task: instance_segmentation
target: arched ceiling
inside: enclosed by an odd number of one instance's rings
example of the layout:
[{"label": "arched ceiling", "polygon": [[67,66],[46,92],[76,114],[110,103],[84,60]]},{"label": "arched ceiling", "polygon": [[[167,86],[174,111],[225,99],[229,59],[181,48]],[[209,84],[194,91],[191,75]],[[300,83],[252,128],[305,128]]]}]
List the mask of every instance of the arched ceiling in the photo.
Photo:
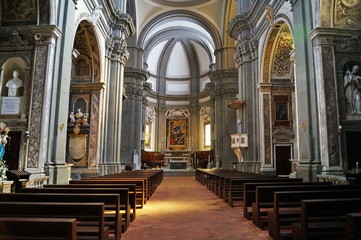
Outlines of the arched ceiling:
[{"label": "arched ceiling", "polygon": [[224,24],[225,9],[227,5],[228,0],[136,0],[135,4],[137,15],[137,33],[142,32],[144,27],[153,19],[157,16],[166,12],[180,9],[190,11],[200,15],[204,17],[208,21],[213,24],[215,28],[218,32],[218,34],[222,35]]},{"label": "arched ceiling", "polygon": [[210,0],[149,0],[151,1],[158,4],[171,7],[192,7],[200,5],[212,1]]},{"label": "arched ceiling", "polygon": [[161,94],[174,95],[181,95],[195,93],[203,91],[206,83],[210,81],[208,74],[210,70],[209,65],[215,63],[215,50],[223,46],[224,31],[228,22],[230,2],[235,0],[138,0],[133,2],[136,13],[137,43],[138,47],[144,49],[144,62],[150,74],[148,81],[153,85],[153,90]]}]

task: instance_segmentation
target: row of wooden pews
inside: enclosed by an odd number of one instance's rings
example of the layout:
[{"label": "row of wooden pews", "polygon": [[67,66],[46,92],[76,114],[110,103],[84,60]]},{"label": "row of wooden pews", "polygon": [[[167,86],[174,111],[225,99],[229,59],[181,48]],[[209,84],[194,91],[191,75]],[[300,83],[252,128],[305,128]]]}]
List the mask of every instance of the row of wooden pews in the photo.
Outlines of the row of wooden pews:
[{"label": "row of wooden pews", "polygon": [[[302,180],[298,179],[284,181],[279,178],[226,170],[219,170],[199,169],[196,173],[196,179],[207,187],[216,194],[220,196],[219,190],[214,189],[222,185],[221,181],[223,181],[224,196],[228,192],[229,196],[226,201],[232,206],[231,202],[234,194],[240,199],[244,217],[250,220],[258,227],[262,229],[268,229],[269,234],[273,239],[280,240],[290,239],[297,240],[326,239],[361,239],[361,185],[334,185],[330,182],[302,182]],[[234,186],[236,190],[228,189],[233,188]],[[235,185],[233,181],[237,182]]]},{"label": "row of wooden pews", "polygon": [[50,240],[69,239],[88,240],[119,240],[132,221],[136,220],[136,210],[141,208],[155,191],[163,179],[163,170],[137,170],[129,172],[125,172],[99,177],[73,181],[66,185],[58,185],[52,184],[46,185],[42,188],[22,188],[20,193],[0,194],[0,239],[16,239],[38,240],[45,239]]}]

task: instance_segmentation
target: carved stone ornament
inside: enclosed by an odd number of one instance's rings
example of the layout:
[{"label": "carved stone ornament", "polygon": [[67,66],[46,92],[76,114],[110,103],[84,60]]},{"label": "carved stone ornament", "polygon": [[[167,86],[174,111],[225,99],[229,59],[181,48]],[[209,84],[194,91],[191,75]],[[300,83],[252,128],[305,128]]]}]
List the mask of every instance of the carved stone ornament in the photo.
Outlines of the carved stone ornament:
[{"label": "carved stone ornament", "polygon": [[337,2],[335,5],[335,9],[334,20],[336,25],[342,25],[346,27],[350,27],[354,28],[359,27],[361,26],[361,0],[337,0]]},{"label": "carved stone ornament", "polygon": [[87,152],[87,135],[85,134],[70,134],[69,139],[69,149],[68,147],[69,152],[69,156],[71,157],[73,161],[79,162],[80,161],[86,156]]},{"label": "carved stone ornament", "polygon": [[98,21],[100,16],[101,10],[103,8],[102,5],[99,5],[95,6],[95,7],[92,13],[91,14],[90,18],[92,23],[95,26],[96,25]]},{"label": "carved stone ornament", "polygon": [[29,45],[27,40],[24,40],[23,38],[18,31],[14,30],[9,30],[11,31],[5,30],[0,30],[1,39],[0,44],[1,46],[8,47],[16,47],[27,46]]},{"label": "carved stone ornament", "polygon": [[272,7],[273,6],[268,5],[267,7],[266,5],[266,18],[270,24],[273,24],[274,20],[274,14],[275,16],[274,11]]},{"label": "carved stone ornament", "polygon": [[188,118],[190,117],[190,113],[188,109],[168,109],[165,114],[166,118],[175,117],[184,117]]},{"label": "carved stone ornament", "polygon": [[146,123],[147,124],[152,124],[150,123],[154,122],[156,114],[156,111],[154,107],[146,107],[145,115]]},{"label": "carved stone ornament", "polygon": [[211,117],[211,107],[209,106],[202,106],[200,110],[200,115],[204,120],[206,122],[210,121]]}]

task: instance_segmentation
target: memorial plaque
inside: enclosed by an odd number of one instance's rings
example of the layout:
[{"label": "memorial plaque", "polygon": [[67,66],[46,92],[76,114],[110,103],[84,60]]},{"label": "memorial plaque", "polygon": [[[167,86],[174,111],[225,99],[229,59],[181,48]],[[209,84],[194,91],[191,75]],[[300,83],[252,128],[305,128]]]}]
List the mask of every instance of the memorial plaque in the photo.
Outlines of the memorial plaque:
[{"label": "memorial plaque", "polygon": [[2,99],[2,103],[1,114],[19,114],[20,98],[18,97],[3,97]]}]

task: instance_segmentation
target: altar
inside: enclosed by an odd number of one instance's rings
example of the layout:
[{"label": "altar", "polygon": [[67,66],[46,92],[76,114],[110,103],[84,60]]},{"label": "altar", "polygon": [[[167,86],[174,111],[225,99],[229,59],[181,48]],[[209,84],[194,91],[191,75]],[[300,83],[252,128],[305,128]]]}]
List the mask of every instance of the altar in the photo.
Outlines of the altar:
[{"label": "altar", "polygon": [[181,160],[171,160],[169,161],[170,167],[170,169],[187,169],[187,161]]}]

